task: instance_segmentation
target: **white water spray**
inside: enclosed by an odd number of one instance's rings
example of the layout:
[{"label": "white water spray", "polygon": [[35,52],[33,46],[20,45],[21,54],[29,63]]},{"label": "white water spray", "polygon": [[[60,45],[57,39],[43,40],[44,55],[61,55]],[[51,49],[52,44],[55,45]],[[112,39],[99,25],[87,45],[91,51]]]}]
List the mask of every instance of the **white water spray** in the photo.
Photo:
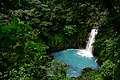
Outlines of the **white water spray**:
[{"label": "white water spray", "polygon": [[87,57],[93,57],[92,50],[93,52],[93,45],[92,45],[95,41],[95,36],[97,35],[98,31],[98,29],[92,29],[90,34],[89,37],[88,41],[87,42],[86,49],[79,50],[81,51],[76,54]]}]

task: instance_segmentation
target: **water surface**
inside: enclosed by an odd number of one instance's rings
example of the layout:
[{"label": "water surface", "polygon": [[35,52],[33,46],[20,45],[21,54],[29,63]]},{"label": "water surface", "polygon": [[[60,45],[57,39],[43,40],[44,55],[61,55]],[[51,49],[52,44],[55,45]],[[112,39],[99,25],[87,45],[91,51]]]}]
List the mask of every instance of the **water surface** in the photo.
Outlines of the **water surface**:
[{"label": "water surface", "polygon": [[96,62],[96,58],[94,57],[89,57],[91,58],[83,56],[76,54],[79,53],[80,55],[80,50],[78,49],[68,49],[63,51],[57,52],[52,54],[53,58],[59,60],[64,63],[70,66],[68,66],[69,68],[67,71],[66,76],[69,77],[77,77],[81,75],[83,69],[87,67],[89,67],[95,70],[97,70],[98,66],[98,64]]}]

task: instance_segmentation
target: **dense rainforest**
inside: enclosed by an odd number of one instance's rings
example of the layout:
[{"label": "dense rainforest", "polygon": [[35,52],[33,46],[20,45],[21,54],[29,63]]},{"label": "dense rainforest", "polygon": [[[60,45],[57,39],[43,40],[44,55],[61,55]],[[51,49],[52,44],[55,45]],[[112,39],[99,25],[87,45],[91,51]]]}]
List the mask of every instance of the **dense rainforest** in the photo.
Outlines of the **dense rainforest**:
[{"label": "dense rainforest", "polygon": [[[120,43],[120,0],[0,0],[0,79],[3,80],[120,80]],[[63,50],[72,48],[74,49],[85,48],[88,37],[88,33],[90,32],[92,28],[99,28],[98,35],[96,36],[96,40],[94,44],[94,48],[93,55],[98,58],[97,62],[99,65],[99,70],[92,70],[88,68],[84,69],[84,70],[81,76],[76,78],[69,78],[65,76],[66,72],[67,68],[66,68],[64,63],[60,62],[61,61],[53,60],[53,56],[50,56],[51,53]]]}]

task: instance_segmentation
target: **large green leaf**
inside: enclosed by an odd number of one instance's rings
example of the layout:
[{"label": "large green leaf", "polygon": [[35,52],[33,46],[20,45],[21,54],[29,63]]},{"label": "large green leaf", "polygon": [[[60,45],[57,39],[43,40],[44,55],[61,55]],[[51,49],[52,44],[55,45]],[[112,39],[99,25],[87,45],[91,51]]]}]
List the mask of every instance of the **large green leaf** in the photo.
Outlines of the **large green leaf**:
[{"label": "large green leaf", "polygon": [[11,26],[11,27],[16,28],[18,25],[18,20],[16,16],[12,19]]},{"label": "large green leaf", "polygon": [[22,20],[21,22],[19,18],[17,18],[19,26],[22,28],[23,27],[28,30],[32,30],[32,27],[27,24],[25,24]]}]

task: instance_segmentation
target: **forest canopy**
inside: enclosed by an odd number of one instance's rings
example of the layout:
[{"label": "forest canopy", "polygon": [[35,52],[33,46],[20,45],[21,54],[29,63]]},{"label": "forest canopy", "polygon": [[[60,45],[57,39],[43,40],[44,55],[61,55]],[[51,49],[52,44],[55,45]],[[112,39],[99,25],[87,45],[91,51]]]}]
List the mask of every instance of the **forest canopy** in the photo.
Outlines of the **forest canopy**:
[{"label": "forest canopy", "polygon": [[[0,78],[6,80],[119,80],[120,78],[120,68],[119,70],[120,64],[120,0],[0,0]],[[67,78],[65,74],[66,70],[65,64],[55,60],[49,55],[52,53],[58,51],[72,48],[74,49],[85,48],[88,37],[87,35],[92,28],[99,28],[98,35],[96,36],[96,40],[94,44],[94,50],[93,54],[98,58],[99,69],[97,71],[88,69],[85,69],[80,77],[74,78]],[[52,65],[57,65],[53,67]]]}]

